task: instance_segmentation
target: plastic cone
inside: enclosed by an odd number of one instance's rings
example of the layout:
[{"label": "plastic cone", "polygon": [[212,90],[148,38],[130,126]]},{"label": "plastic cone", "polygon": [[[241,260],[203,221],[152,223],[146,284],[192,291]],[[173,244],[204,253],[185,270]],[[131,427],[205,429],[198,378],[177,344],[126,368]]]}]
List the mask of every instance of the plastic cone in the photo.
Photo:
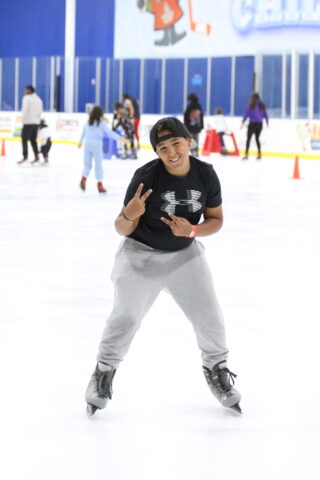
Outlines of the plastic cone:
[{"label": "plastic cone", "polygon": [[1,152],[0,156],[6,156],[5,147],[5,139],[2,139],[2,143]]},{"label": "plastic cone", "polygon": [[295,160],[294,169],[292,179],[301,179],[299,171],[299,157],[297,156],[296,155]]}]

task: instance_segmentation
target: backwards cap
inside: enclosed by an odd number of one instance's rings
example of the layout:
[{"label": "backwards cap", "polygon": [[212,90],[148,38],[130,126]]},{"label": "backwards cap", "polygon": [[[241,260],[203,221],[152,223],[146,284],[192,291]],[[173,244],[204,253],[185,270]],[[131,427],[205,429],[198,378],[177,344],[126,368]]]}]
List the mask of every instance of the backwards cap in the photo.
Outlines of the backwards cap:
[{"label": "backwards cap", "polygon": [[[153,126],[150,132],[150,142],[155,152],[157,146],[160,142],[169,138],[181,137],[188,138],[192,138],[190,133],[183,123],[175,117],[165,117],[156,122]],[[157,130],[159,126],[165,124],[170,132],[170,133],[165,135],[159,136]]]}]

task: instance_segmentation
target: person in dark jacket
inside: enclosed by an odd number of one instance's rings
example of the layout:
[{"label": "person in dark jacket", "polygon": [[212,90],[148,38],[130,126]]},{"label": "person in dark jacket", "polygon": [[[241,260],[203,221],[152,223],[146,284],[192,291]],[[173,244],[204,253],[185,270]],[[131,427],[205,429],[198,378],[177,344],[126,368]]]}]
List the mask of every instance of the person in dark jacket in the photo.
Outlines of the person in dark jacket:
[{"label": "person in dark jacket", "polygon": [[204,127],[203,120],[203,111],[201,106],[199,102],[198,96],[194,93],[190,93],[188,97],[189,103],[184,113],[184,122],[194,141],[190,151],[191,155],[198,157],[199,154],[198,149],[199,139],[199,135],[201,131]]},{"label": "person in dark jacket", "polygon": [[257,92],[253,92],[251,96],[247,107],[244,113],[242,121],[241,128],[243,127],[245,121],[249,118],[249,124],[247,134],[246,147],[245,154],[242,160],[248,160],[249,147],[252,135],[254,134],[255,136],[258,152],[257,156],[257,160],[261,160],[261,147],[259,138],[262,131],[264,118],[268,126],[268,117],[265,105]]}]

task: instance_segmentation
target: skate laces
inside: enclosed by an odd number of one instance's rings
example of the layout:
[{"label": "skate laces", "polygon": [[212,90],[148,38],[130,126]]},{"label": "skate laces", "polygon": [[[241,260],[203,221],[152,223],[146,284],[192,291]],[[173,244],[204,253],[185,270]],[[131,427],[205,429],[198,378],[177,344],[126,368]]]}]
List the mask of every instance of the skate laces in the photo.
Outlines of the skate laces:
[{"label": "skate laces", "polygon": [[115,370],[112,371],[102,372],[97,368],[96,374],[95,375],[97,383],[97,389],[99,394],[110,399],[112,399],[112,383],[113,377],[115,373]]},{"label": "skate laces", "polygon": [[234,379],[235,378],[238,376],[232,372],[226,367],[224,367],[219,373],[219,379],[221,383],[227,391],[231,389],[235,382]]},{"label": "skate laces", "polygon": [[211,379],[213,387],[221,393],[225,393],[229,391],[235,383],[234,379],[238,376],[232,372],[226,367],[225,367],[221,369],[213,370],[211,373]]}]

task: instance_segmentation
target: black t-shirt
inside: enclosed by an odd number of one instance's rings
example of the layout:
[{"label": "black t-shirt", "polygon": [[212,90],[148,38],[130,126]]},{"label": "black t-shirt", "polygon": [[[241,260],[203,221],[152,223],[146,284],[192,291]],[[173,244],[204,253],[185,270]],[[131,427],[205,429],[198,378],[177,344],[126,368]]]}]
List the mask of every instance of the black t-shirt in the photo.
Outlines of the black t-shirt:
[{"label": "black t-shirt", "polygon": [[136,171],[129,185],[125,196],[124,205],[126,206],[133,197],[140,183],[144,184],[142,194],[151,188],[153,191],[146,201],[146,211],[140,218],[138,226],[129,237],[158,250],[175,251],[186,247],[192,243],[192,238],[174,236],[170,228],[162,221],[161,217],[171,218],[166,214],[171,213],[177,216],[185,218],[193,225],[198,224],[205,208],[214,208],[222,204],[220,183],[212,165],[190,156],[190,170],[184,178],[169,174],[160,159],[149,162]]}]

